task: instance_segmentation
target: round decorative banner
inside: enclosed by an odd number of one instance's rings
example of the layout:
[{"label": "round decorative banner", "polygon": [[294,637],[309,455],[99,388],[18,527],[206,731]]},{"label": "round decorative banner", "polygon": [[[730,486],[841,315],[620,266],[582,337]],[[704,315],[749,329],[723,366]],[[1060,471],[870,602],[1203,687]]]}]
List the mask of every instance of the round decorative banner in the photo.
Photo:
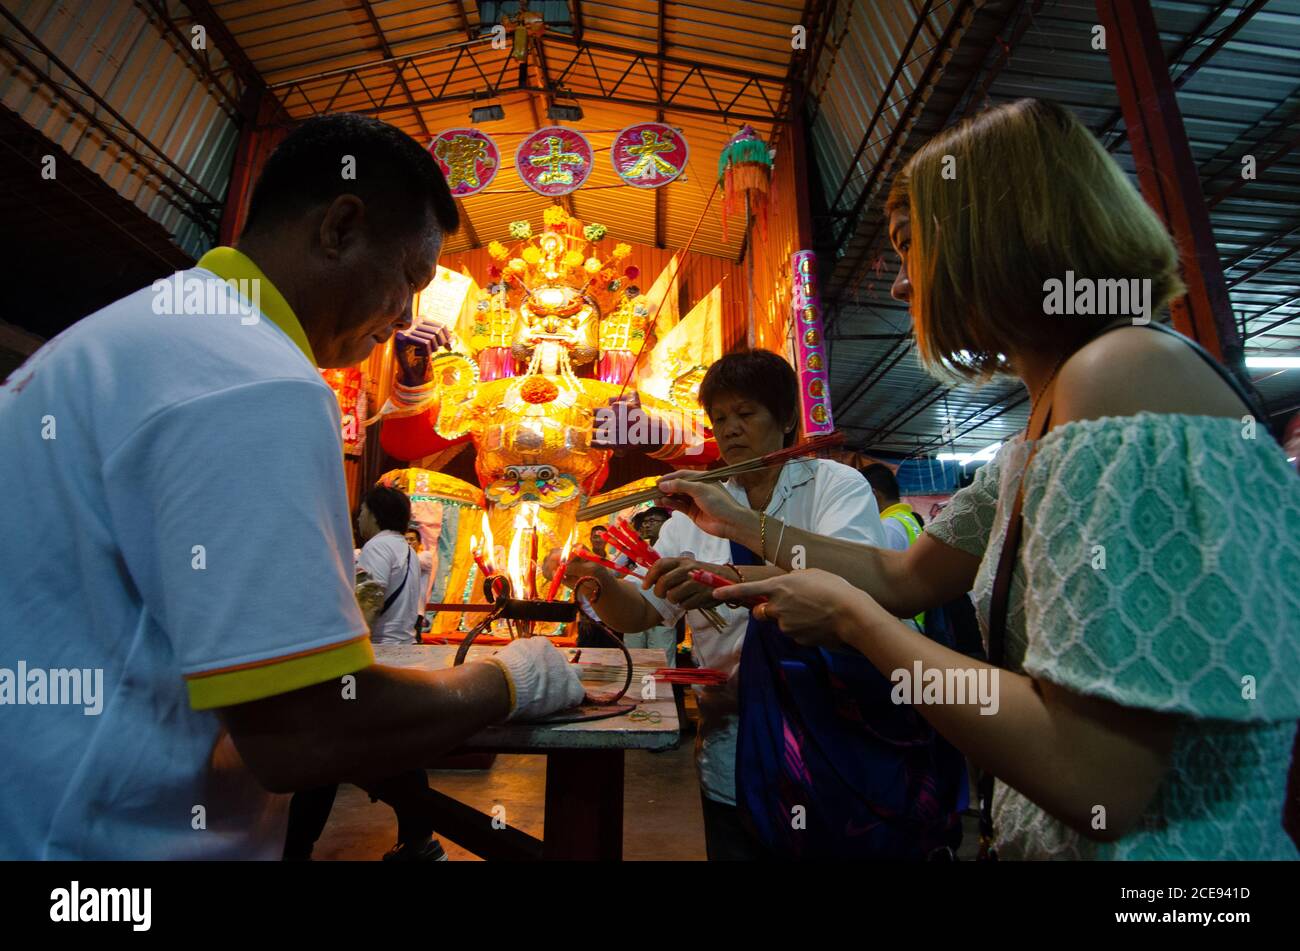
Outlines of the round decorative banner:
[{"label": "round decorative banner", "polygon": [[570,193],[584,184],[592,171],[593,151],[585,136],[575,130],[556,126],[541,129],[524,139],[515,154],[515,164],[521,179],[533,190],[545,196],[554,197]]},{"label": "round decorative banner", "polygon": [[474,194],[484,189],[492,182],[500,167],[500,152],[494,141],[486,134],[476,129],[468,128],[458,128],[443,131],[430,142],[429,149],[440,166],[454,197],[462,197]]},{"label": "round decorative banner", "polygon": [[670,126],[657,122],[643,122],[631,125],[620,131],[615,138],[610,153],[615,171],[624,182],[638,188],[658,188],[675,180],[685,170],[689,154],[686,138]]}]

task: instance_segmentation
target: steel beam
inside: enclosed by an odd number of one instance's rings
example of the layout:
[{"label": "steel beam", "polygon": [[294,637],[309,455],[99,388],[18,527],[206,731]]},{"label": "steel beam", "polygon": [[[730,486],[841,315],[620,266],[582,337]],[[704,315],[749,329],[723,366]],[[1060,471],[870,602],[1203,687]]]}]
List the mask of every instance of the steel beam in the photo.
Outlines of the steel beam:
[{"label": "steel beam", "polygon": [[211,47],[205,43],[200,50],[195,48],[191,37],[187,35],[168,8],[168,0],[135,0],[136,6],[163,36],[170,35],[183,55],[192,61],[210,87],[214,89],[225,103],[227,115],[236,121],[242,121],[243,117],[239,110],[244,85],[239,72],[233,68],[226,70],[226,76],[219,75],[211,61]]},{"label": "steel beam", "polygon": [[1149,0],[1096,0],[1097,13],[1106,30],[1107,48],[1143,194],[1172,232],[1180,253],[1187,294],[1173,302],[1171,309],[1175,328],[1199,342],[1228,366],[1240,366],[1242,345],[1232,318],[1232,310],[1200,183]]},{"label": "steel beam", "polygon": [[[216,238],[216,228],[211,213],[222,205],[210,192],[139,131],[66,65],[10,11],[0,7],[0,13],[22,33],[27,43],[18,43],[11,37],[0,33],[0,45],[24,68],[50,87],[52,96],[83,116],[88,126],[136,161],[138,165],[164,187],[159,189],[159,196],[197,224],[212,238]],[[125,140],[123,133],[132,137],[147,148],[184,181],[178,182],[152,158]],[[70,95],[67,86],[53,78],[48,67],[55,67],[77,87],[74,95]],[[46,60],[47,69],[43,70],[25,54],[30,48]],[[95,109],[87,108],[76,96],[85,96],[95,104]],[[101,110],[114,120],[111,124],[99,116]]]},{"label": "steel beam", "polygon": [[[457,43],[400,57],[388,57],[360,66],[333,69],[271,85],[286,104],[295,92],[313,114],[324,113],[351,82],[370,100],[370,106],[350,110],[364,114],[378,115],[431,105],[493,97],[516,91],[553,95],[581,61],[590,65],[599,90],[593,93],[564,90],[565,97],[714,116],[730,119],[772,124],[787,121],[779,113],[779,102],[786,79],[782,76],[716,67],[664,54],[637,52],[606,44],[578,41],[564,33],[546,32],[544,39],[552,51],[566,46],[573,55],[540,87],[530,85],[524,77],[511,86],[503,82],[511,57],[491,48],[488,39]],[[420,100],[394,98],[391,89],[376,99],[366,86],[365,79],[395,71],[420,75],[423,67],[446,78],[439,90]],[[466,93],[445,95],[449,79],[466,58],[484,80],[484,88]],[[687,74],[671,90],[657,81],[651,67],[665,65],[686,68]],[[654,91],[653,97],[619,92],[631,74],[644,76]],[[750,91],[763,101],[763,111],[741,111],[735,108],[742,95]],[[495,82],[489,79],[478,59],[481,54],[492,61],[488,68],[495,69],[497,59],[506,64]],[[680,96],[711,100],[713,107],[691,105]],[[331,87],[335,90],[323,109],[319,106],[320,94]],[[600,53],[609,66],[602,70],[591,53]],[[454,53],[450,66],[445,60]]]}]

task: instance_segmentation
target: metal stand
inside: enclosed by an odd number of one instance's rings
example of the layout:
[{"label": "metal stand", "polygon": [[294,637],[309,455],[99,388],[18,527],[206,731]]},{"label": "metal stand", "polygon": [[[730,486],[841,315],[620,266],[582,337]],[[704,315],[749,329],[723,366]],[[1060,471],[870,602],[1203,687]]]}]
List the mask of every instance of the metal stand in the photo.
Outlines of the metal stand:
[{"label": "metal stand", "polygon": [[[576,618],[577,602],[566,602],[512,599],[509,579],[501,575],[492,575],[484,580],[484,594],[494,609],[469,631],[459,646],[452,666],[462,666],[475,639],[499,618],[523,622],[531,629],[531,622],[542,621],[570,622]],[[613,717],[630,712],[636,708],[636,703],[619,703],[630,687],[634,671],[633,660],[622,639],[602,622],[600,626],[622,652],[626,662],[626,676],[623,686],[613,694],[595,695],[588,692],[584,703],[577,707],[525,722],[544,724],[579,722]],[[600,595],[599,580],[589,576],[580,579],[574,589],[575,597],[583,584],[589,582],[596,586],[595,597]]]}]

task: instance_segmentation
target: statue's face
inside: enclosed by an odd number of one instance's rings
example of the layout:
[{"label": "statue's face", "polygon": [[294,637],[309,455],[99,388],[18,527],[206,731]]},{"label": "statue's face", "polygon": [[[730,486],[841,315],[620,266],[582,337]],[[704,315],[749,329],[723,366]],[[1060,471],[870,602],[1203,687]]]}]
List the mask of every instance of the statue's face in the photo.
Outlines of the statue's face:
[{"label": "statue's face", "polygon": [[571,359],[576,363],[588,362],[594,356],[596,325],[594,304],[576,288],[552,283],[536,289],[519,305],[520,320],[513,347],[516,358],[527,359],[537,345],[543,342],[555,342],[570,353]]}]

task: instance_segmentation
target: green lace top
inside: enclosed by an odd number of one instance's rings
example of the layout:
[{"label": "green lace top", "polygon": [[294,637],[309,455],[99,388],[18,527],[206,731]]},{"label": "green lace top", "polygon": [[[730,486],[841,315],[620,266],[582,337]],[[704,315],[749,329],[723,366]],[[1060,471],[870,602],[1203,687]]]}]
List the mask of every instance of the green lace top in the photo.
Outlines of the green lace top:
[{"label": "green lace top", "polygon": [[1122,705],[1182,715],[1169,770],[1137,828],[1115,843],[1097,842],[1074,832],[1009,786],[997,784],[993,808],[1000,852],[1004,858],[1144,859],[1296,859],[1297,851],[1281,826],[1286,780],[1300,709],[1300,481],[1268,433],[1253,434],[1235,418],[1145,414],[1067,423],[1046,434],[1026,474],[1027,442],[1010,441],[925,529],[932,537],[982,558],[972,596],[986,638],[992,585],[1012,503],[1022,475],[1025,479],[1023,540],[1011,586],[1005,657],[1007,668]]}]

